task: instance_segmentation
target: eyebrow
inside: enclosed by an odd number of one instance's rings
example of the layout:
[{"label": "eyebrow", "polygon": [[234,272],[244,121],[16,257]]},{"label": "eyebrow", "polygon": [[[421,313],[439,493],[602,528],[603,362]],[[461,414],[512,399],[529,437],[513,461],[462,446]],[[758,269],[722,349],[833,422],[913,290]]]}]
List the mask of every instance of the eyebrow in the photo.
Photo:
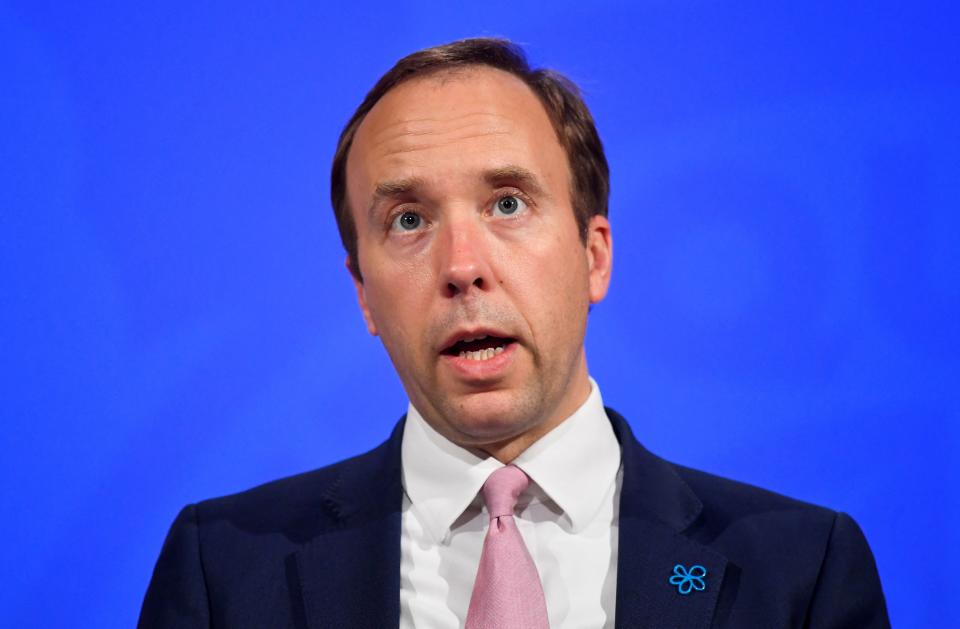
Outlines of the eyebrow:
[{"label": "eyebrow", "polygon": [[386,198],[393,198],[407,195],[422,187],[425,182],[419,178],[406,178],[408,179],[390,180],[376,183],[373,195],[375,199]]},{"label": "eyebrow", "polygon": [[400,199],[409,196],[424,185],[423,179],[414,177],[415,178],[408,178],[378,182],[375,186],[372,199],[368,209],[368,214],[372,216],[375,212],[377,208],[384,199]]},{"label": "eyebrow", "polygon": [[[507,165],[485,171],[482,176],[483,180],[490,186],[499,186],[507,184],[513,184],[526,189],[533,195],[544,195],[545,191],[538,178],[532,171],[517,165]],[[383,199],[398,199],[411,196],[425,186],[425,180],[418,177],[412,177],[393,180],[387,180],[379,182],[375,185],[372,202],[369,208],[369,212],[373,212]]]},{"label": "eyebrow", "polygon": [[513,165],[509,165],[489,170],[484,173],[484,179],[489,185],[494,186],[512,183],[525,189],[532,194],[539,196],[544,195],[545,191],[538,178],[533,172],[523,167]]}]

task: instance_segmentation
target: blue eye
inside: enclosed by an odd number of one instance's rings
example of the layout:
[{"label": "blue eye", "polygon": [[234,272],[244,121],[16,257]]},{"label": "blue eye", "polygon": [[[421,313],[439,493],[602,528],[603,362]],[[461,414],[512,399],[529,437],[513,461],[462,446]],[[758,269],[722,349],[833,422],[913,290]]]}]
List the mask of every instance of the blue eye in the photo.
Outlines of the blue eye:
[{"label": "blue eye", "polygon": [[497,200],[494,207],[494,213],[505,216],[513,215],[527,207],[525,202],[516,196],[512,195],[506,195]]},{"label": "blue eye", "polygon": [[423,221],[419,215],[413,212],[407,211],[397,216],[394,220],[393,227],[402,231],[412,231],[420,227]]}]

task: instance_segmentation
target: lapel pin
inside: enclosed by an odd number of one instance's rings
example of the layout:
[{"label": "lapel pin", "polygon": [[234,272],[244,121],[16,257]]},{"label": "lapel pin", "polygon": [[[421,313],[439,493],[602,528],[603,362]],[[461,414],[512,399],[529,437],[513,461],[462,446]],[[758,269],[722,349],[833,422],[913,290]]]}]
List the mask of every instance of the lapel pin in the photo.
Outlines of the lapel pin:
[{"label": "lapel pin", "polygon": [[704,579],[707,575],[707,571],[702,565],[694,565],[688,570],[683,564],[676,564],[673,569],[673,575],[669,578],[669,582],[673,585],[677,586],[679,594],[684,595],[688,595],[694,590],[703,591],[706,586]]}]

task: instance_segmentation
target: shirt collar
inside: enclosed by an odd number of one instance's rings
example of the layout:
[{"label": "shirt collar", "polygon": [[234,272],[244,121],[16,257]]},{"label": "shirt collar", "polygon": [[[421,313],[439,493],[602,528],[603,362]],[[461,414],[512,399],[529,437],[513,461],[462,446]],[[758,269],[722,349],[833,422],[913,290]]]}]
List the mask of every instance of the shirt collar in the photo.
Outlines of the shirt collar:
[{"label": "shirt collar", "polygon": [[[606,414],[597,383],[591,379],[591,392],[586,401],[568,418],[532,445],[513,461],[562,510],[575,534],[593,520],[620,467],[620,447]],[[451,442],[434,430],[410,403],[401,446],[403,484],[411,505],[430,534],[438,543],[445,542],[455,521],[474,500],[489,474],[504,465],[491,456],[480,456]]]}]

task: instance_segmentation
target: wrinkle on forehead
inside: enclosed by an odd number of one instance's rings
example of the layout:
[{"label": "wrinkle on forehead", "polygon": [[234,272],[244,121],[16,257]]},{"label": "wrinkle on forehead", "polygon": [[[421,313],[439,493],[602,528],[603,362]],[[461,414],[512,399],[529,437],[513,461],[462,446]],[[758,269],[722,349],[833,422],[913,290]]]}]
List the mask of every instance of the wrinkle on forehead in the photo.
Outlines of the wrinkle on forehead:
[{"label": "wrinkle on forehead", "polygon": [[369,148],[372,153],[386,156],[429,148],[438,148],[459,142],[494,136],[504,136],[517,133],[516,124],[508,118],[498,114],[486,112],[473,112],[446,118],[414,118],[394,121],[380,129],[373,129],[369,140]]},{"label": "wrinkle on forehead", "polygon": [[479,111],[465,114],[445,117],[411,117],[407,119],[395,121],[377,133],[370,140],[374,142],[381,142],[389,140],[393,135],[421,135],[442,132],[444,127],[496,125],[498,121],[505,127],[510,125],[511,121],[506,117],[496,113]]},{"label": "wrinkle on forehead", "polygon": [[505,132],[497,132],[495,133],[479,133],[446,138],[444,139],[435,138],[431,140],[424,139],[420,141],[413,140],[407,141],[400,140],[384,146],[371,148],[371,153],[380,152],[383,157],[387,157],[424,150],[439,149],[468,140],[477,139],[495,136],[508,136],[512,134]]}]

